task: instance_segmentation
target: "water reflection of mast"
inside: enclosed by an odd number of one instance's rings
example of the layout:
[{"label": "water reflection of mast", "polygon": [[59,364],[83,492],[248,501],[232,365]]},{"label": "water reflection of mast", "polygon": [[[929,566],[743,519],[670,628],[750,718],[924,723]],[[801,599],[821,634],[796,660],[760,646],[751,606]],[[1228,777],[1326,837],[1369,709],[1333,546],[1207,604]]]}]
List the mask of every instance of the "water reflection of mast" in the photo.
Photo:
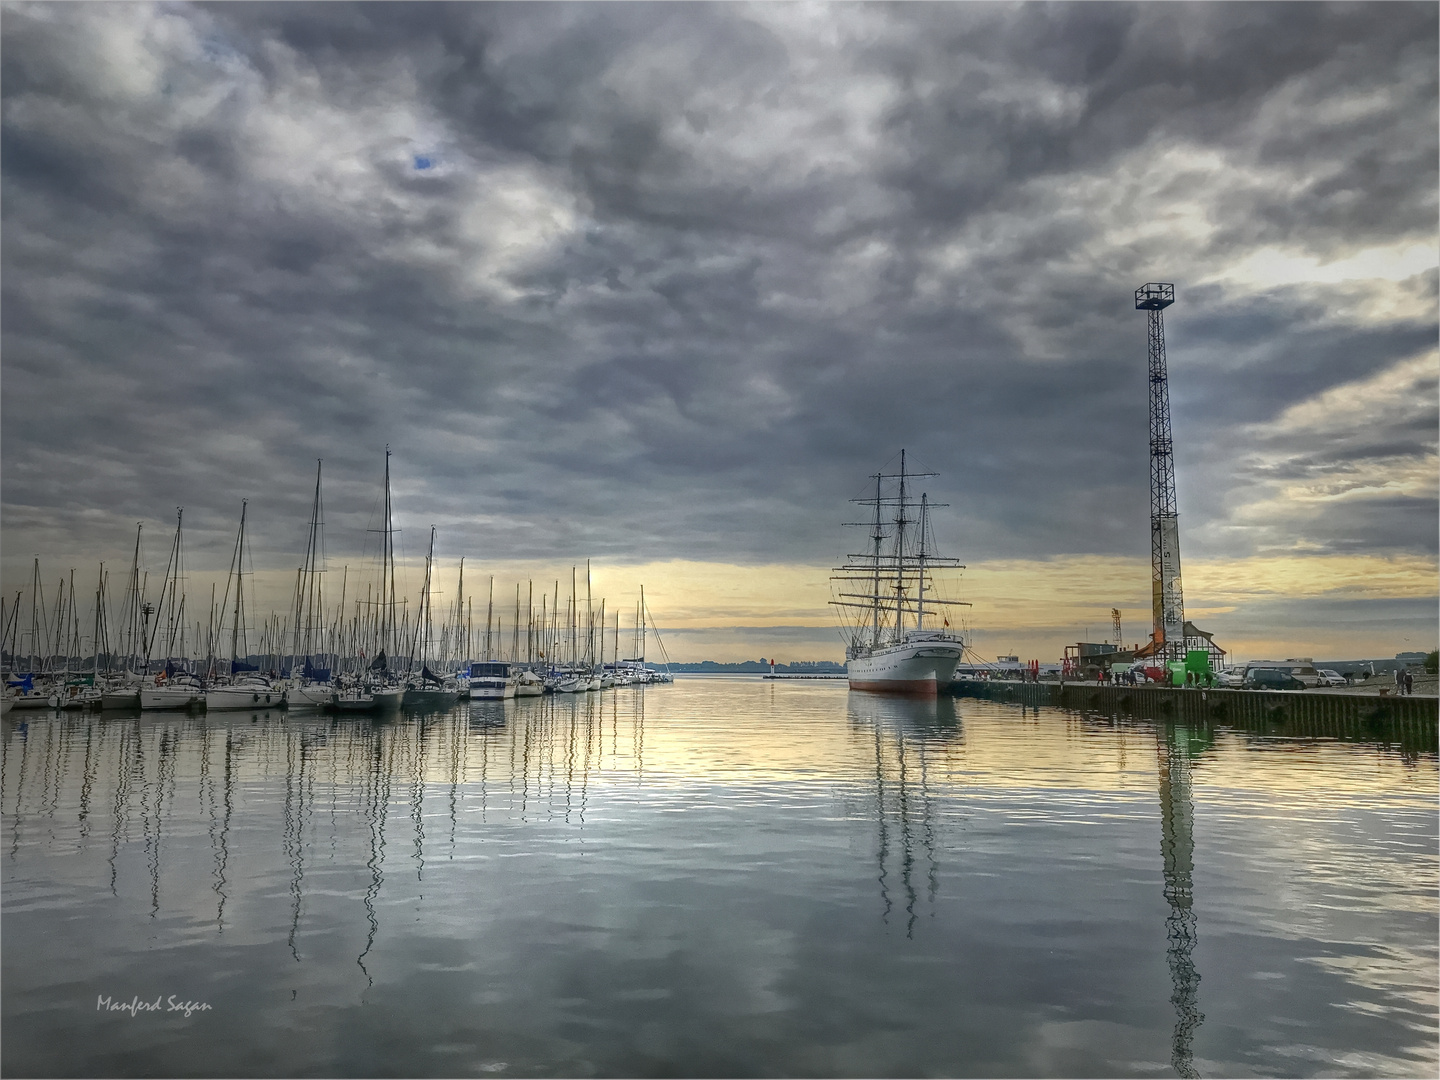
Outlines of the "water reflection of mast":
[{"label": "water reflection of mast", "polygon": [[461,717],[466,714],[458,709],[452,713],[446,734],[450,759],[449,814],[450,831],[449,838],[449,859],[453,861],[456,841],[458,788],[460,781],[461,752],[463,733]]},{"label": "water reflection of mast", "polygon": [[876,801],[879,832],[878,857],[879,870],[878,879],[883,906],[882,921],[888,924],[888,917],[892,905],[888,894],[886,861],[888,852],[888,832],[886,820],[885,795],[885,784],[880,726],[877,720],[873,722],[875,755]]},{"label": "water reflection of mast", "polygon": [[215,863],[213,891],[217,894],[217,934],[223,934],[223,910],[227,899],[228,837],[234,802],[234,734],[227,724],[225,731],[225,750],[223,770],[223,816],[218,829],[218,836],[214,834],[215,822],[212,814],[212,833]]},{"label": "water reflection of mast", "polygon": [[423,852],[425,839],[423,821],[424,772],[425,750],[425,721],[423,717],[418,720],[418,731],[413,757],[412,779],[410,804],[412,820],[415,826],[414,857],[416,863],[417,881],[422,881],[424,864]]},{"label": "water reflection of mast", "polygon": [[83,838],[89,835],[89,825],[90,801],[99,763],[99,757],[93,753],[94,729],[94,722],[87,721],[85,725],[85,750],[82,771],[82,780],[79,799],[78,823],[80,836]]},{"label": "water reflection of mast", "polygon": [[[22,820],[21,803],[29,752],[29,722],[23,722],[16,728],[21,741],[20,754],[20,762],[17,769],[13,814],[12,845],[9,853],[12,859],[16,857],[20,843],[21,824]],[[6,756],[7,762],[9,757],[8,752]]]},{"label": "water reflection of mast", "polygon": [[[927,898],[933,909],[938,890],[938,867],[935,855],[935,835],[928,779],[927,745],[933,736],[947,737],[958,730],[949,698],[937,703],[894,699],[869,699],[852,705],[852,722],[871,726],[875,763],[878,881],[883,906],[882,921],[887,923],[894,904],[891,894],[891,842],[898,841],[899,885],[905,895],[906,937],[912,937],[917,919],[918,895],[914,880],[916,865],[914,842],[919,838],[927,866]],[[917,755],[919,768],[918,807],[915,802],[914,775]],[[893,750],[885,729],[892,728],[894,737]]]},{"label": "water reflection of mast", "polygon": [[128,840],[128,811],[131,779],[134,773],[130,761],[132,747],[137,737],[131,725],[124,725],[121,730],[117,759],[118,768],[113,812],[112,847],[108,862],[110,867],[110,887],[113,895],[118,897],[117,884],[117,857],[122,835]]},{"label": "water reflection of mast", "polygon": [[296,942],[302,898],[303,860],[303,833],[300,818],[303,811],[303,785],[305,777],[305,759],[303,743],[298,747],[300,761],[296,761],[297,739],[286,731],[286,788],[283,806],[284,842],[285,853],[292,870],[290,885],[292,901],[292,920],[287,942],[294,959],[300,962]]},{"label": "water reflection of mast", "polygon": [[1191,957],[1198,937],[1192,890],[1194,842],[1193,837],[1194,807],[1191,786],[1191,755],[1187,731],[1167,725],[1157,743],[1159,762],[1159,785],[1162,821],[1162,851],[1164,870],[1164,892],[1170,911],[1166,919],[1167,959],[1172,979],[1172,1001],[1177,1017],[1172,1040],[1172,1066],[1181,1077],[1191,1078],[1200,1076],[1193,1066],[1192,1040],[1195,1030],[1205,1019],[1198,1009],[1198,985],[1200,978]]},{"label": "water reflection of mast", "polygon": [[155,918],[159,909],[159,893],[161,848],[167,786],[173,789],[176,751],[179,739],[177,734],[168,727],[161,732],[157,769],[155,808],[155,821],[150,858],[150,870],[152,903],[151,918]]},{"label": "water reflection of mast", "polygon": [[366,975],[368,984],[373,986],[373,980],[363,961],[371,950],[378,931],[378,920],[375,903],[383,881],[384,828],[389,804],[389,774],[383,759],[382,735],[385,729],[373,731],[373,752],[371,769],[368,813],[371,837],[371,851],[367,866],[371,872],[371,882],[365,893],[364,901],[369,929],[365,947],[357,959],[357,963]]}]

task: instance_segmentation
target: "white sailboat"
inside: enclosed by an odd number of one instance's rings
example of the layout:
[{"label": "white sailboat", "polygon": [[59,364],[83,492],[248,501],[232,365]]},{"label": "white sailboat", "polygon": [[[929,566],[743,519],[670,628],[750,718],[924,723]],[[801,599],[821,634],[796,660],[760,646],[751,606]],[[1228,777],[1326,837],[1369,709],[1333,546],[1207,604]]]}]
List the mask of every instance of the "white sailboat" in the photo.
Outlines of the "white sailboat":
[{"label": "white sailboat", "polygon": [[404,696],[404,704],[409,707],[428,708],[443,708],[455,704],[459,698],[460,692],[456,679],[433,672],[429,666],[432,624],[431,603],[431,585],[436,527],[432,525],[425,575],[416,623],[415,638],[411,648],[412,665],[417,652],[420,660],[420,672],[409,677]]},{"label": "white sailboat", "polygon": [[147,639],[145,669],[147,673],[155,641],[163,632],[166,662],[164,669],[142,684],[139,691],[139,705],[142,710],[185,709],[204,702],[204,689],[199,679],[183,667],[185,657],[184,636],[185,624],[184,597],[180,590],[183,574],[183,543],[182,536],[183,508],[177,507],[177,526],[156,610],[156,622]]},{"label": "white sailboat", "polygon": [[390,659],[393,655],[397,632],[395,612],[396,604],[393,515],[390,478],[390,449],[387,444],[385,452],[384,495],[384,525],[382,534],[380,595],[377,610],[379,615],[378,636],[378,650],[374,658],[355,680],[337,689],[332,700],[332,707],[342,712],[386,712],[401,708],[407,688],[390,674]]},{"label": "white sailboat", "polygon": [[874,508],[868,552],[848,556],[850,561],[836,568],[832,580],[836,598],[831,603],[854,617],[845,621],[844,630],[848,633],[847,668],[850,689],[925,695],[934,695],[950,682],[965,645],[961,637],[949,629],[949,619],[941,615],[941,627],[926,626],[927,606],[933,609],[965,603],[935,597],[932,571],[942,568],[964,569],[956,559],[934,555],[931,543],[928,496],[923,493],[917,506],[909,489],[910,482],[936,473],[906,473],[906,456],[902,449],[898,474],[875,474],[875,498],[854,501]]},{"label": "white sailboat", "polygon": [[298,572],[293,617],[293,630],[289,675],[285,687],[287,708],[291,710],[326,709],[333,704],[335,688],[331,680],[330,654],[327,650],[321,659],[324,630],[322,583],[324,574],[323,511],[321,484],[323,461],[317,459],[317,473],[304,562]]},{"label": "white sailboat", "polygon": [[228,682],[212,683],[205,691],[206,711],[254,709],[280,706],[285,701],[283,688],[274,686],[268,677],[253,669],[248,662],[248,644],[246,640],[246,607],[244,602],[243,577],[245,526],[248,500],[242,500],[242,510],[230,575],[227,579],[227,591],[221,610],[229,606],[229,591],[233,584],[235,596],[231,617],[231,644]]}]

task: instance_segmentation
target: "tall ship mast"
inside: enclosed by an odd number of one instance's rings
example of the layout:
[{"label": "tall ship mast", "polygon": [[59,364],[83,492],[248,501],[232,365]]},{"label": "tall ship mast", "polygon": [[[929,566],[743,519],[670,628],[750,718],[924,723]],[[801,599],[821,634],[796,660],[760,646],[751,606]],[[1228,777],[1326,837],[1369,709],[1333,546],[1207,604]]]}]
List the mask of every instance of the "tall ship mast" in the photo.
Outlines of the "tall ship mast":
[{"label": "tall ship mast", "polygon": [[934,572],[964,569],[956,559],[936,554],[929,514],[935,506],[923,490],[917,502],[914,495],[915,482],[938,474],[906,471],[906,453],[902,448],[898,474],[874,473],[874,497],[852,501],[872,509],[871,520],[852,524],[869,528],[867,551],[847,555],[847,562],[832,571],[832,603],[837,609],[847,641],[847,668],[850,689],[912,694],[933,695],[950,682],[965,647],[961,634],[951,629],[947,608],[969,604],[937,595]]}]

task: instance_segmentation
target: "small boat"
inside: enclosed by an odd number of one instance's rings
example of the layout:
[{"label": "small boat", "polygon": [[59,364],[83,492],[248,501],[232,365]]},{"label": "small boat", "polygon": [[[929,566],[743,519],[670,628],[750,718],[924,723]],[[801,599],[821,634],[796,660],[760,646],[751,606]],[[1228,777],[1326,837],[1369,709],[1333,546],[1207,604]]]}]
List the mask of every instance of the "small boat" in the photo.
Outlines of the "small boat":
[{"label": "small boat", "polygon": [[408,708],[445,708],[453,705],[459,700],[461,692],[457,680],[453,678],[441,678],[422,665],[421,674],[410,682],[405,691],[403,704]]},{"label": "small boat", "polygon": [[233,585],[235,599],[230,620],[230,681],[226,683],[212,683],[205,691],[205,706],[207,711],[277,708],[285,703],[284,688],[274,685],[268,677],[256,670],[248,661],[240,658],[249,654],[244,638],[246,619],[244,602],[243,569],[246,557],[245,544],[245,529],[248,501],[243,499],[240,520],[226,588],[227,598]]},{"label": "small boat", "polygon": [[518,680],[518,674],[509,662],[477,662],[470,665],[470,700],[496,699],[507,698],[516,696]]},{"label": "small boat", "polygon": [[153,685],[142,686],[139,692],[139,706],[142,710],[185,709],[205,703],[206,697],[205,689],[199,678],[189,672],[177,672],[167,675],[163,672],[156,676]]},{"label": "small boat", "polygon": [[267,676],[259,673],[242,673],[236,675],[232,683],[212,686],[204,692],[206,711],[278,708],[285,704],[286,696],[283,688],[275,686]]},{"label": "small boat", "polygon": [[539,696],[545,694],[545,682],[543,678],[532,670],[526,669],[519,672],[516,683],[516,696]]},{"label": "small boat", "polygon": [[53,688],[45,683],[36,683],[28,673],[24,678],[11,680],[7,686],[7,697],[13,709],[33,709],[54,708],[58,703]]},{"label": "small boat", "polygon": [[575,693],[588,691],[589,685],[588,677],[577,671],[560,671],[555,673],[555,682],[554,689],[556,693]]},{"label": "small boat", "polygon": [[376,713],[396,711],[402,706],[407,689],[402,686],[370,685],[360,685],[337,690],[332,698],[332,708],[340,712],[361,712]]},{"label": "small boat", "polygon": [[102,692],[88,681],[76,680],[67,683],[57,695],[59,708],[68,711],[77,711],[89,709],[98,709],[102,707]]},{"label": "small boat", "polygon": [[101,696],[101,707],[105,710],[127,710],[140,708],[140,687],[138,676],[121,678],[102,687]]},{"label": "small boat", "polygon": [[285,688],[285,699],[287,710],[309,709],[326,709],[332,704],[335,694],[334,686],[329,682],[297,679],[290,682]]}]

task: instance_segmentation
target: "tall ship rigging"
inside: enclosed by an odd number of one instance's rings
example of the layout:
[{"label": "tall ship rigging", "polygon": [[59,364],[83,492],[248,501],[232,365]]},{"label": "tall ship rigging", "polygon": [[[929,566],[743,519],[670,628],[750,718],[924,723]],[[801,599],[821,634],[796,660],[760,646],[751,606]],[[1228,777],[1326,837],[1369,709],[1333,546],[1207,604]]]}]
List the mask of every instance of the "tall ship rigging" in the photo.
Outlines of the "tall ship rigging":
[{"label": "tall ship rigging", "polygon": [[847,641],[846,663],[850,689],[934,696],[952,677],[965,647],[961,634],[952,630],[947,608],[969,604],[937,595],[935,571],[964,569],[956,559],[936,554],[930,519],[931,504],[927,492],[914,499],[915,482],[938,474],[906,471],[906,453],[902,449],[898,474],[875,473],[874,496],[852,501],[872,509],[871,520],[852,524],[869,528],[867,551],[848,555],[846,564],[835,568],[831,579],[834,600]]}]

